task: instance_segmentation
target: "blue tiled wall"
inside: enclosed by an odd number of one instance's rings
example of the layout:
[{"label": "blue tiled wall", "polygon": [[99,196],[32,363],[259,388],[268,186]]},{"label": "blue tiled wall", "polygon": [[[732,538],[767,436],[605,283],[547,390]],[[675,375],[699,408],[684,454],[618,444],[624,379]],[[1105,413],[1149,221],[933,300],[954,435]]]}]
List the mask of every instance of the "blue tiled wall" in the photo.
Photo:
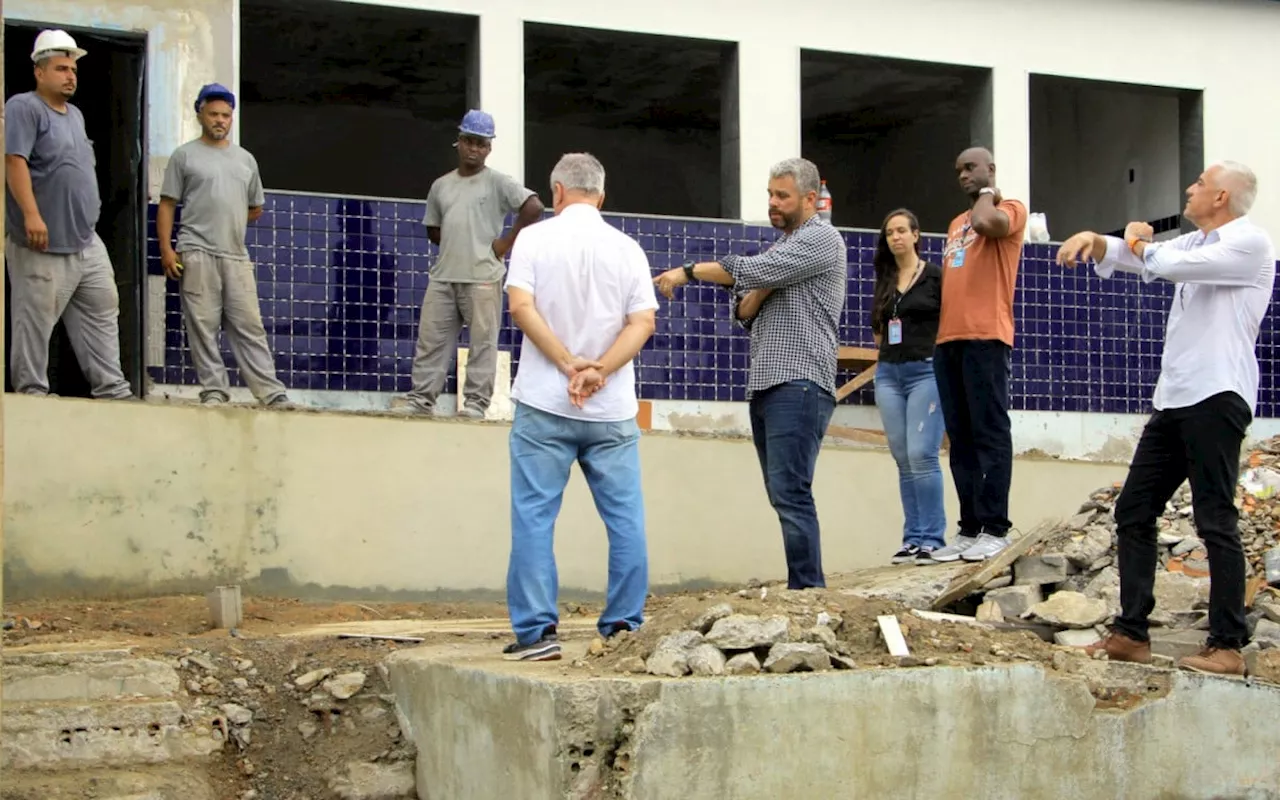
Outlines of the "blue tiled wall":
[{"label": "blue tiled wall", "polygon": [[[250,227],[249,244],[257,269],[263,314],[282,381],[294,388],[407,392],[419,311],[435,249],[426,239],[421,203],[269,193],[264,217]],[[1014,357],[1013,405],[1016,409],[1140,413],[1150,410],[1171,286],[1123,277],[1103,282],[1088,269],[1064,270],[1053,264],[1050,245],[1028,245],[1020,271],[1016,308],[1018,331]],[[639,356],[639,395],[648,399],[743,401],[748,364],[748,336],[732,324],[724,290],[701,285],[685,288],[673,303],[663,302],[654,339]],[[756,253],[777,237],[772,229],[735,223],[609,215],[609,221],[640,241],[656,273],[694,257],[704,261],[731,253]],[[875,233],[845,231],[851,271],[841,340],[847,344],[871,344],[867,326]],[[185,343],[175,283],[170,282],[166,296],[164,366],[150,370],[155,381],[173,384],[197,384]],[[1274,300],[1258,345],[1263,377],[1259,416],[1276,417],[1277,308]],[[518,361],[518,335],[504,311],[500,345],[513,351],[513,375]],[[149,272],[160,275],[153,207],[149,238]],[[927,236],[923,249],[936,262],[944,244],[939,236]],[[872,404],[871,388],[852,395],[847,402]],[[452,376],[445,391],[456,390]]]}]

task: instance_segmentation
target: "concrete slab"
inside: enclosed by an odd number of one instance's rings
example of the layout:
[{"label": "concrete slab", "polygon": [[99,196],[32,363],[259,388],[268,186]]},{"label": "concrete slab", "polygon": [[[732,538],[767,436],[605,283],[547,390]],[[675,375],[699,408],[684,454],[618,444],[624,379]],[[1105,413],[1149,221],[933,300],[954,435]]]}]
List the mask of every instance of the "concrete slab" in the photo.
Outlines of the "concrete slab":
[{"label": "concrete slab", "polygon": [[[722,800],[791,797],[981,797],[996,800],[1035,797],[1088,800],[1122,797],[1267,797],[1280,795],[1280,727],[1255,723],[1280,713],[1280,687],[1084,660],[1087,675],[1046,672],[1037,666],[866,670],[802,675],[667,679],[638,676],[594,677],[566,662],[517,665],[499,660],[493,647],[461,646],[404,650],[387,660],[404,728],[417,744],[418,791],[424,800],[477,800],[500,797]],[[1114,681],[1118,687],[1100,693],[1097,682]]]},{"label": "concrete slab", "polygon": [[2,687],[3,703],[32,702],[92,701],[138,697],[170,697],[180,689],[180,682],[176,671],[169,665],[155,660],[143,659],[71,661],[56,659],[57,654],[48,654],[54,658],[6,665]]},{"label": "concrete slab", "polygon": [[971,563],[960,562],[953,564],[939,564],[895,566],[867,569],[839,576],[828,586],[842,594],[875,600],[883,600],[901,603],[911,608],[926,610],[931,609],[934,601],[962,572],[975,569]]},{"label": "concrete slab", "polygon": [[175,701],[139,701],[126,703],[94,704],[6,704],[0,723],[0,770],[104,768],[166,763],[204,757],[220,750],[226,740],[226,721],[210,709],[185,710]]},{"label": "concrete slab", "polygon": [[53,774],[41,772],[4,773],[3,800],[84,800],[87,796],[100,800],[220,800],[210,785],[205,771],[198,768],[187,769],[170,765],[163,768],[152,768],[136,770],[85,770]]}]

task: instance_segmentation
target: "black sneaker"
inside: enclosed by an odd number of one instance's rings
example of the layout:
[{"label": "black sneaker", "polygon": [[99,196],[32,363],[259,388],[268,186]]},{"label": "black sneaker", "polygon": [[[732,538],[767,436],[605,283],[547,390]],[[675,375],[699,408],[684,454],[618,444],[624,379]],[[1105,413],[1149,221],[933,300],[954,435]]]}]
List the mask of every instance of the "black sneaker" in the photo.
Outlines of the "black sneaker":
[{"label": "black sneaker", "polygon": [[921,564],[935,564],[939,563],[933,559],[932,555],[935,549],[931,547],[921,547],[917,549],[916,563]]},{"label": "black sneaker", "polygon": [[505,660],[512,661],[547,661],[560,660],[562,656],[561,647],[555,634],[547,634],[537,641],[528,645],[521,645],[517,642],[507,645],[503,650]]},{"label": "black sneaker", "polygon": [[891,564],[903,564],[912,563],[916,561],[920,552],[920,548],[913,544],[906,544],[900,550],[895,553],[891,559]]}]

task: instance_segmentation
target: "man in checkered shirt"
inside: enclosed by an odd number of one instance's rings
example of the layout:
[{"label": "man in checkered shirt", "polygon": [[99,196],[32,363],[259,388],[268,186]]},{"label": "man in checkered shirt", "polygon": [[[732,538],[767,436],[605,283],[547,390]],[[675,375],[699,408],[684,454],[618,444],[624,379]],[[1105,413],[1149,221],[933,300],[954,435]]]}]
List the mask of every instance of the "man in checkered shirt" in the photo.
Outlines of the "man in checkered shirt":
[{"label": "man in checkered shirt", "polygon": [[782,161],[771,169],[769,187],[769,221],[784,234],[770,249],[756,256],[727,256],[719,262],[692,263],[667,271],[654,279],[659,290],[670,300],[676,288],[698,279],[733,288],[735,315],[751,332],[751,363],[747,390],[753,437],[769,498],[780,520],[788,569],[788,589],[826,586],[821,562],[820,527],[811,488],[818,453],[835,405],[838,327],[846,296],[847,250],[841,234],[815,212],[820,180],[816,165],[799,158]]}]

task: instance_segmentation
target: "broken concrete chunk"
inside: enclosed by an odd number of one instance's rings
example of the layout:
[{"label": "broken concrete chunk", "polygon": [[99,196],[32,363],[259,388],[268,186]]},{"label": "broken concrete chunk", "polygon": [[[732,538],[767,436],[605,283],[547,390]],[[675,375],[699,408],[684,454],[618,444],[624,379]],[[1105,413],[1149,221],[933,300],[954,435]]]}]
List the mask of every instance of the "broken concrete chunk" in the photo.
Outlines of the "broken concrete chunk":
[{"label": "broken concrete chunk", "polygon": [[1042,602],[1044,598],[1040,586],[1036,585],[1016,585],[986,593],[985,599],[998,604],[1004,617],[1019,617],[1037,603]]},{"label": "broken concrete chunk", "polygon": [[1003,622],[1005,615],[1000,606],[995,600],[986,600],[977,609],[975,615],[975,619],[980,622]]},{"label": "broken concrete chunk", "polygon": [[233,703],[226,703],[221,706],[221,710],[225,718],[233,725],[247,725],[253,721],[253,712],[249,709],[243,706]]},{"label": "broken concrete chunk", "polygon": [[644,659],[637,656],[629,656],[619,660],[615,667],[615,671],[622,673],[640,674],[646,672],[646,665]]},{"label": "broken concrete chunk", "polygon": [[1262,612],[1264,617],[1273,622],[1280,623],[1280,603],[1268,602],[1258,602],[1255,607]]},{"label": "broken concrete chunk", "polygon": [[295,679],[294,684],[297,688],[303,691],[309,691],[317,685],[323,680],[333,674],[333,670],[328,668],[313,670]]},{"label": "broken concrete chunk", "polygon": [[693,649],[704,643],[703,635],[697,631],[687,630],[667,635],[660,640],[645,664],[646,671],[655,675],[673,677],[681,677],[690,671],[689,656]]},{"label": "broken concrete chunk", "polygon": [[791,643],[781,642],[772,646],[763,666],[766,671],[780,674],[801,671],[823,671],[831,668],[831,659],[825,648],[820,645],[809,643]]},{"label": "broken concrete chunk", "polygon": [[1157,540],[1159,545],[1168,548],[1172,547],[1180,543],[1185,537],[1177,533],[1165,530],[1161,530],[1158,534]]},{"label": "broken concrete chunk", "polygon": [[716,676],[723,675],[725,671],[726,659],[723,653],[713,645],[705,642],[696,646],[688,653],[687,662],[692,674],[700,676]]},{"label": "broken concrete chunk", "polygon": [[1261,643],[1267,643],[1273,646],[1280,646],[1280,624],[1272,621],[1266,617],[1258,620],[1254,630],[1253,638]]},{"label": "broken concrete chunk", "polygon": [[820,644],[829,649],[835,648],[837,643],[837,638],[830,628],[823,625],[817,625],[803,633],[803,641]]},{"label": "broken concrete chunk", "polygon": [[1176,557],[1187,554],[1204,547],[1204,542],[1197,537],[1191,536],[1182,540],[1172,548],[1172,555]]},{"label": "broken concrete chunk", "polygon": [[725,673],[732,675],[742,675],[755,674],[761,672],[761,666],[759,661],[755,654],[751,652],[745,652],[734,656],[728,659],[725,666]]},{"label": "broken concrete chunk", "polygon": [[1083,629],[1081,630],[1066,630],[1055,633],[1054,638],[1056,644],[1071,647],[1086,647],[1099,642],[1101,638],[1095,629]]},{"label": "broken concrete chunk", "polygon": [[990,581],[981,588],[988,591],[1004,588],[1013,584],[1013,576],[1011,574],[998,577]]},{"label": "broken concrete chunk", "polygon": [[1081,629],[1090,628],[1108,617],[1109,613],[1107,605],[1104,601],[1089,598],[1077,592],[1063,591],[1054,594],[1046,600],[1033,606],[1024,616],[1063,627]]},{"label": "broken concrete chunk", "polygon": [[356,671],[339,675],[330,679],[325,683],[324,687],[334,699],[343,700],[349,699],[362,689],[366,680],[365,673]]},{"label": "broken concrete chunk", "polygon": [[1050,554],[1022,556],[1013,563],[1014,585],[1036,585],[1057,584],[1066,580],[1069,574],[1068,567],[1068,561],[1063,554]]},{"label": "broken concrete chunk", "polygon": [[705,634],[709,632],[714,623],[733,614],[732,606],[726,603],[722,603],[713,606],[705,611],[694,620],[690,627],[700,633]]},{"label": "broken concrete chunk", "polygon": [[1179,573],[1157,572],[1155,580],[1154,591],[1156,609],[1168,612],[1190,610],[1208,603],[1209,587],[1208,578],[1195,578]]},{"label": "broken concrete chunk", "polygon": [[330,779],[330,789],[338,800],[407,800],[418,797],[413,763],[409,761],[388,763],[372,763],[350,762],[343,773]]},{"label": "broken concrete chunk", "polygon": [[845,656],[829,653],[830,659],[834,668],[840,670],[856,670],[858,667],[856,662]]},{"label": "broken concrete chunk", "polygon": [[1254,666],[1251,671],[1256,679],[1280,685],[1280,649],[1271,649],[1258,653],[1255,659]]},{"label": "broken concrete chunk", "polygon": [[1110,553],[1112,535],[1106,528],[1095,526],[1084,531],[1083,535],[1074,537],[1067,543],[1062,552],[1070,564],[1078,569],[1087,569],[1093,562]]},{"label": "broken concrete chunk", "polygon": [[755,616],[741,615],[732,615],[715,622],[705,639],[723,650],[745,650],[768,646],[786,640],[788,633],[788,619],[783,616],[774,616],[763,619]]}]

